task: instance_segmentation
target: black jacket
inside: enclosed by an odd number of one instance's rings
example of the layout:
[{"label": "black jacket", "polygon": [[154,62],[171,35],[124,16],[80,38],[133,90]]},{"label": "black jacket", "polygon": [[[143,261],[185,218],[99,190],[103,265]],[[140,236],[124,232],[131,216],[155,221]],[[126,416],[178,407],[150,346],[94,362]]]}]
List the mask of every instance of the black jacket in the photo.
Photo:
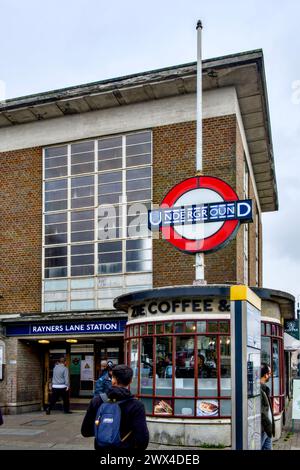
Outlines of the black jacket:
[{"label": "black jacket", "polygon": [[266,432],[269,438],[275,435],[275,425],[273,413],[272,405],[270,397],[270,390],[268,386],[264,384],[261,384],[261,422],[262,432]]},{"label": "black jacket", "polygon": [[[121,412],[121,418],[120,431],[121,439],[131,431],[131,433],[127,439],[122,443],[122,448],[127,449],[131,449],[135,448],[143,450],[147,448],[149,440],[149,434],[146,422],[145,409],[143,403],[136,399],[132,399],[120,404]],[[103,402],[100,396],[92,398],[82,423],[81,430],[81,434],[85,437],[90,437],[94,436],[94,429],[96,414],[99,407]],[[133,396],[128,389],[121,387],[112,387],[108,394],[108,398],[120,401]],[[103,451],[103,449],[98,447],[95,440],[95,449]]]}]

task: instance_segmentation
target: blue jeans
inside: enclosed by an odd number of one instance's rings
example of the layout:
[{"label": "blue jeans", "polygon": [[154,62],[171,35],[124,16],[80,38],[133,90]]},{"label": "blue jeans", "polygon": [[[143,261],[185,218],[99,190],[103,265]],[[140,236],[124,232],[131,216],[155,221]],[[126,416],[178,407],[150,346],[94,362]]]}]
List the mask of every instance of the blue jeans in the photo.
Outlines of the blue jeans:
[{"label": "blue jeans", "polygon": [[265,433],[267,432],[263,432],[261,438],[261,450],[272,450],[272,438],[268,437],[269,436]]}]

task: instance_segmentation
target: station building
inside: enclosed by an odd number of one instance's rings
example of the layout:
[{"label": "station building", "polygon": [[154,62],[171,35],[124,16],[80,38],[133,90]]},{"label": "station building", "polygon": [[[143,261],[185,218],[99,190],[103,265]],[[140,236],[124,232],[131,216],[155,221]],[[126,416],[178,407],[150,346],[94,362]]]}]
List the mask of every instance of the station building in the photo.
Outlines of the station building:
[{"label": "station building", "polygon": [[[239,197],[253,200],[253,223],[244,225],[233,240],[222,250],[205,256],[205,278],[208,286],[192,286],[195,278],[195,257],[178,251],[159,237],[153,237],[147,226],[147,209],[160,204],[165,194],[177,183],[195,175],[196,129],[196,62],[8,100],[0,104],[0,177],[1,197],[0,336],[3,364],[0,385],[0,404],[7,413],[18,413],[42,408],[48,401],[52,369],[58,357],[66,355],[71,375],[71,405],[84,404],[91,397],[102,359],[111,359],[115,364],[127,360],[138,368],[133,389],[143,400],[150,418],[155,419],[156,395],[163,397],[172,409],[166,419],[201,419],[196,413],[196,400],[203,396],[196,369],[197,348],[213,366],[214,384],[208,393],[218,402],[217,420],[230,423],[229,321],[227,285],[243,284],[253,287],[263,301],[263,336],[265,340],[265,359],[275,365],[278,375],[273,378],[272,398],[278,422],[282,421],[287,371],[284,365],[282,321],[294,318],[294,298],[288,294],[264,289],[262,274],[262,213],[279,210],[266,82],[262,50],[256,50],[203,61],[203,174],[221,178],[233,188]],[[132,344],[125,350],[124,335],[128,314],[128,305],[113,299],[147,291],[157,323],[136,320],[126,328],[126,342]],[[185,385],[176,386],[174,370],[169,368],[171,376],[166,378],[166,365],[157,364],[167,356],[187,370],[187,393],[183,394]],[[153,369],[152,386],[145,391],[140,368],[142,355]],[[172,380],[161,387],[169,390],[159,391],[157,380]],[[178,386],[181,391],[181,401],[176,399]]]}]

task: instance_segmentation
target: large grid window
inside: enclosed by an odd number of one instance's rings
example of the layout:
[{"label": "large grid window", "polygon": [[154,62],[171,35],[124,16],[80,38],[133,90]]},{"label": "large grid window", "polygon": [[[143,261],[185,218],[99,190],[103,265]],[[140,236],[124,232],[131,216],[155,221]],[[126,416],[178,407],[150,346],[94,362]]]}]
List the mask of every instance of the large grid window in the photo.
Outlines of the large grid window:
[{"label": "large grid window", "polygon": [[[104,297],[112,297],[133,289],[141,282],[140,288],[151,288],[150,278],[140,273],[152,273],[152,244],[147,225],[147,211],[151,207],[152,189],[152,136],[150,130],[131,134],[109,137],[52,147],[44,148],[44,267],[43,278],[49,280],[44,284],[45,302],[45,310],[53,310],[66,308],[92,308],[99,307],[99,290],[107,288]],[[70,279],[84,277],[89,290],[87,299],[82,291],[82,302],[78,302],[79,292],[76,293],[76,300],[72,302]],[[109,281],[101,280],[101,276],[120,276]],[[128,281],[119,277],[132,273]],[[67,290],[65,283],[58,281],[63,278],[67,279]],[[55,292],[58,285],[59,294],[56,299]],[[91,300],[91,289],[95,291]]]},{"label": "large grid window", "polygon": [[230,360],[230,320],[210,320],[194,321],[172,320],[155,323],[151,322],[127,326],[125,333],[127,363],[133,368],[134,375],[130,390],[143,401],[148,415],[161,415],[202,418],[231,417],[231,383]]}]

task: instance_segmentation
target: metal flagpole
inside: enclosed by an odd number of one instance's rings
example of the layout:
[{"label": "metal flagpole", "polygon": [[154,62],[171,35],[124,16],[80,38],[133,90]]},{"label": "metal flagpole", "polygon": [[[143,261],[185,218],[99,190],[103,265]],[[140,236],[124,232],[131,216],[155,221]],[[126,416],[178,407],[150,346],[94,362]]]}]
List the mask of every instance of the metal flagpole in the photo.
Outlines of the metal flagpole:
[{"label": "metal flagpole", "polygon": [[[196,27],[197,31],[197,84],[196,97],[197,105],[196,128],[196,174],[202,174],[203,167],[202,158],[202,92],[202,24],[200,20],[199,20]],[[195,259],[195,276],[196,280],[195,284],[206,284],[204,277],[204,253],[197,253]]]}]

